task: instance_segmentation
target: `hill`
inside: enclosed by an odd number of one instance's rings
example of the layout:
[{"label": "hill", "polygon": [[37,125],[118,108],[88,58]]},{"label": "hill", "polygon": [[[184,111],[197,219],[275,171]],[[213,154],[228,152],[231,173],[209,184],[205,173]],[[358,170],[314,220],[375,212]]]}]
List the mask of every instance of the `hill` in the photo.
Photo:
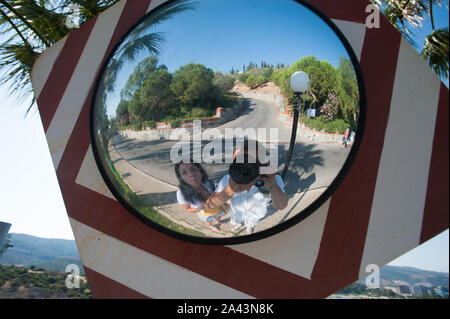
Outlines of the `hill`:
[{"label": "hill", "polygon": [[[426,282],[430,283],[432,286],[439,287],[437,286],[449,287],[449,273],[438,272],[432,271],[423,270],[411,267],[407,267],[393,266],[386,265],[380,268],[380,284],[382,288],[393,284],[392,280],[397,280],[404,281],[412,285],[419,283]],[[366,279],[362,279],[357,282],[363,284],[364,284]]]},{"label": "hill", "polygon": [[78,252],[75,241],[62,239],[51,239],[41,238],[25,234],[11,233],[11,242],[13,243],[14,247],[8,249],[0,259],[0,265],[9,265],[34,266],[48,270],[52,270],[64,272],[68,264],[77,264],[80,268],[80,274],[84,274],[81,261]]},{"label": "hill", "polygon": [[0,299],[75,299],[84,299],[93,298],[85,277],[79,277],[79,288],[69,289],[66,285],[67,274],[62,272],[41,270],[34,267],[29,268],[25,267],[8,266],[0,265]]}]

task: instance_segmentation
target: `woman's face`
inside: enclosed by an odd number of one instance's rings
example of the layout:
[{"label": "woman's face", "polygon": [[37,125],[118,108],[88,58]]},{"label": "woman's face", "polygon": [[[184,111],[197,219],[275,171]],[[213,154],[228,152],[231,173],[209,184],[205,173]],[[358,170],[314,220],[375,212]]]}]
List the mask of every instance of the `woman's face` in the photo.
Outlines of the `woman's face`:
[{"label": "woman's face", "polygon": [[191,163],[182,163],[179,168],[182,179],[188,184],[192,186],[196,186],[201,185],[202,179],[201,173],[198,167]]}]

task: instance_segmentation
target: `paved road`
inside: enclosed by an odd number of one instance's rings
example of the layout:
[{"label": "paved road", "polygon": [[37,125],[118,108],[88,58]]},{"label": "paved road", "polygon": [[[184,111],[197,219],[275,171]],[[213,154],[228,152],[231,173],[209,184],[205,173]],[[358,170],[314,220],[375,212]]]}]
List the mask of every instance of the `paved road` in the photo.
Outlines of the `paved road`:
[{"label": "paved road", "polygon": [[[339,171],[348,155],[348,151],[339,145],[331,144],[314,144],[297,139],[290,165],[290,170],[285,179],[286,189],[289,194],[298,193],[307,189],[309,190],[325,188],[331,183]],[[177,141],[151,141],[115,138],[114,143],[116,149],[132,166],[158,179],[173,185],[178,185],[174,171],[174,166],[170,159],[170,150]],[[248,128],[278,128],[278,161],[279,167],[284,165],[287,153],[291,130],[278,120],[278,109],[273,105],[264,101],[253,99],[248,99],[248,107],[238,118],[219,127],[223,135],[226,128],[234,128],[239,127],[244,130]],[[227,172],[228,164],[203,164],[211,179],[216,182]],[[271,138],[268,130],[267,130],[267,140]],[[204,141],[201,146],[206,145],[210,141]]]},{"label": "paved road", "polygon": [[278,108],[274,105],[265,101],[254,99],[246,99],[247,107],[240,115],[239,117],[232,121],[228,122],[219,127],[223,135],[225,132],[225,128],[241,128],[244,130],[250,128],[255,129],[255,133],[258,134],[258,129],[264,129],[266,140],[274,140],[273,136],[270,135],[270,128],[277,128],[277,138],[280,143],[290,143],[291,129],[278,119]]}]

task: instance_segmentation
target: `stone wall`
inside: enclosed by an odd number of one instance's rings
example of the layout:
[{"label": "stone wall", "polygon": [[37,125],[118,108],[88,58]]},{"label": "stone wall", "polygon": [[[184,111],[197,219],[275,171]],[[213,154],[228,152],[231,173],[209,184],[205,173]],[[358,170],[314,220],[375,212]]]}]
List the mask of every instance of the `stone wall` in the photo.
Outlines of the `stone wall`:
[{"label": "stone wall", "polygon": [[[137,131],[130,129],[119,131],[120,136],[134,139],[151,140],[161,140],[165,139],[170,140],[179,140],[180,136],[193,134],[193,120],[188,122],[181,122],[179,128],[172,128],[170,123],[157,123],[157,127],[153,130],[148,128],[143,130]],[[219,126],[238,117],[239,115],[245,107],[244,102],[240,101],[231,108],[225,110],[222,108],[218,108],[215,117],[201,119],[201,127],[202,131],[206,129]]]}]

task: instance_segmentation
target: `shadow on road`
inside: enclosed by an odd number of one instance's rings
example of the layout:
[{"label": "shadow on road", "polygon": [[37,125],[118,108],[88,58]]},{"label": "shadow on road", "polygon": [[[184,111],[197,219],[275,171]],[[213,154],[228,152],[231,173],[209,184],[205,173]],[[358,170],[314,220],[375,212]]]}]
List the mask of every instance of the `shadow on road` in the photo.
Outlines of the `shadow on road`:
[{"label": "shadow on road", "polygon": [[173,192],[154,193],[150,193],[138,195],[147,203],[152,203],[154,207],[155,206],[160,206],[172,204],[177,203],[176,191],[171,191]]}]

